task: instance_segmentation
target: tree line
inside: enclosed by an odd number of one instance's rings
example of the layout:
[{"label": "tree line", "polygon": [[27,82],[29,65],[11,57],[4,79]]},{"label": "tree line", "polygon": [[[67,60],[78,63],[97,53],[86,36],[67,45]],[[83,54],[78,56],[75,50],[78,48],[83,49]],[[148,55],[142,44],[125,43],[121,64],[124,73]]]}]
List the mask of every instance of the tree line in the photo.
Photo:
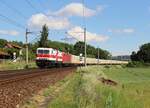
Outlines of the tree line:
[{"label": "tree line", "polygon": [[131,55],[131,60],[134,61],[138,61],[146,63],[150,63],[150,43],[145,43],[147,44],[143,44],[136,53],[134,50]]}]

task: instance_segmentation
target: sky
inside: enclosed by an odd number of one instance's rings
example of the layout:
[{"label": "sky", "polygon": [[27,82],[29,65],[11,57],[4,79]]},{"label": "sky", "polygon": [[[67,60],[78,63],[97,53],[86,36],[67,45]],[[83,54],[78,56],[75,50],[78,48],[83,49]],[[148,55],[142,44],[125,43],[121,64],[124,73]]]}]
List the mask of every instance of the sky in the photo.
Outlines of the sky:
[{"label": "sky", "polygon": [[[112,55],[122,55],[131,54],[132,51],[137,51],[140,46],[145,43],[150,42],[150,0],[85,0],[83,5],[82,0],[0,0],[0,38],[8,40],[15,40],[25,42],[25,31],[27,27],[33,33],[29,35],[29,42],[32,43],[37,41],[42,25],[46,24],[49,28],[49,39],[58,41],[62,41],[64,42],[63,38],[73,38],[65,41],[69,43],[73,43],[78,40],[83,41],[83,31],[86,26],[87,43],[96,47],[101,47],[99,48],[105,49],[112,53]],[[83,8],[84,10],[84,17],[83,17]]]}]

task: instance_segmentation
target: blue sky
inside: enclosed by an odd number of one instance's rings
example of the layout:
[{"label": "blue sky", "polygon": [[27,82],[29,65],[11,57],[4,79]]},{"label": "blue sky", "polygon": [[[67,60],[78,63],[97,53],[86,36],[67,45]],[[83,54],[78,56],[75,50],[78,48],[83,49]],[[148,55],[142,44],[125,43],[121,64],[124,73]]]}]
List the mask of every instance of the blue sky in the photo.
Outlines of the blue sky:
[{"label": "blue sky", "polygon": [[[100,47],[108,50],[114,55],[126,54],[130,54],[133,50],[137,50],[139,46],[145,43],[150,42],[150,1],[148,0],[85,0],[85,5],[82,5],[82,0],[3,0],[6,3],[0,2],[0,38],[11,40],[25,41],[25,29],[26,27],[30,29],[30,31],[39,31],[42,24],[46,23],[49,27],[50,30],[49,39],[53,40],[57,40],[59,41],[66,36],[68,36],[65,32],[68,32],[69,36],[73,37],[79,39],[77,40],[82,40],[83,35],[82,33],[72,33],[77,31],[81,32],[83,29],[83,20],[81,8],[84,7],[86,14],[85,13],[86,19],[87,35],[88,43],[96,47]],[[4,19],[1,15],[7,16],[10,19],[24,26],[24,28],[17,27]],[[30,35],[29,41],[34,42],[38,35]],[[29,1],[33,6],[32,8],[26,1]],[[5,4],[9,5],[9,9],[6,5]]]}]

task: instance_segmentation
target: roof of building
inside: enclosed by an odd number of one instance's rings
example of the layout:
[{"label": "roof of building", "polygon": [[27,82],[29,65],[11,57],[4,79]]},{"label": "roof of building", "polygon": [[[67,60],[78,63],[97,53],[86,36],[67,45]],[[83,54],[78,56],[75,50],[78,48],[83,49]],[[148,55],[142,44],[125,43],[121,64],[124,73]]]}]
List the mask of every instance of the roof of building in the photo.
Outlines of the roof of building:
[{"label": "roof of building", "polygon": [[22,49],[22,47],[16,44],[12,43],[7,43],[6,46],[10,48],[13,48]]}]

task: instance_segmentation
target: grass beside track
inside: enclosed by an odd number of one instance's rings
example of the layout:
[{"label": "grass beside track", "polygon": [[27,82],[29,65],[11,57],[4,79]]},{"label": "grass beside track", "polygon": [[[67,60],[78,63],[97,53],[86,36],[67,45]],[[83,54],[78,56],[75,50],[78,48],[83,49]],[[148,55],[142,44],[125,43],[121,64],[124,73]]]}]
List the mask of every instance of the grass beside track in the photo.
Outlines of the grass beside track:
[{"label": "grass beside track", "polygon": [[[6,62],[1,62],[0,65],[0,71],[7,70],[14,70],[25,69],[26,67],[26,65],[25,61],[19,61],[15,62],[9,61],[4,61]],[[33,62],[29,62],[29,68],[36,68],[36,65],[35,61],[31,61]]]},{"label": "grass beside track", "polygon": [[[124,68],[120,66],[89,66],[91,67],[83,68],[78,68],[77,72],[74,74],[73,78],[68,79],[67,84],[61,91],[61,93],[50,102],[49,103],[48,108],[150,108],[150,98],[149,100],[150,94],[150,84],[149,86],[150,80],[150,68]],[[105,84],[102,83],[99,79],[103,77],[107,79],[110,79],[117,82],[117,86],[113,86]]]}]

